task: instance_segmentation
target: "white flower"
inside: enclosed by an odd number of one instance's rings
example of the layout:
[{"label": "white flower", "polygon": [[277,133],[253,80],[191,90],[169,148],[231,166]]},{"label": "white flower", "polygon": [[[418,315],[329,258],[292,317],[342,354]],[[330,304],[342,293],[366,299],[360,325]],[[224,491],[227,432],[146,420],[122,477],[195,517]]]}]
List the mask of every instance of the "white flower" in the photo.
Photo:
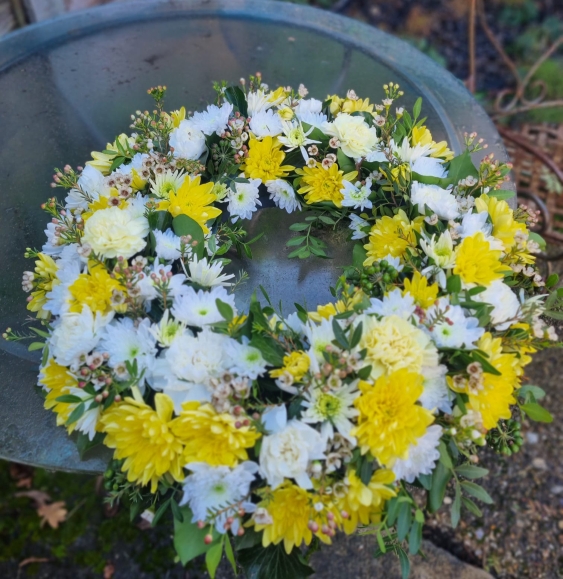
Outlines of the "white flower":
[{"label": "white flower", "polygon": [[42,252],[48,255],[53,256],[57,256],[62,252],[63,246],[60,242],[60,238],[57,233],[56,229],[58,225],[50,221],[44,231],[47,238],[47,242],[42,246]]},{"label": "white flower", "polygon": [[136,153],[128,163],[123,163],[111,174],[119,173],[123,175],[131,175],[133,169],[139,173],[143,167],[143,163],[145,159],[149,158],[149,155],[145,153]]},{"label": "white flower", "polygon": [[150,331],[158,343],[159,346],[163,347],[169,347],[177,337],[183,334],[186,327],[182,322],[179,322],[170,316],[170,311],[166,308],[159,323],[151,326]]},{"label": "white flower", "polygon": [[455,255],[452,238],[449,229],[441,235],[437,241],[434,234],[430,240],[421,237],[420,244],[427,256],[434,260],[436,265],[443,269],[450,269],[454,267],[455,263]]},{"label": "white flower", "polygon": [[289,213],[301,209],[300,203],[296,196],[293,188],[290,183],[282,179],[268,180],[265,184],[270,197],[279,208],[285,210]]},{"label": "white flower", "polygon": [[309,423],[322,423],[321,434],[326,441],[334,438],[334,427],[343,436],[355,446],[356,440],[351,434],[353,425],[350,419],[356,418],[360,412],[352,406],[359,393],[357,385],[358,380],[349,384],[342,384],[336,388],[332,388],[325,392],[323,388],[313,388],[305,393],[303,405],[306,409],[301,418],[302,422]]},{"label": "white flower", "polygon": [[411,444],[408,450],[408,458],[396,460],[392,467],[393,472],[398,480],[405,480],[409,483],[413,483],[417,476],[431,474],[440,455],[438,447],[442,433],[442,428],[436,424],[428,427],[425,434],[417,440],[416,444]]},{"label": "white flower", "polygon": [[113,258],[121,256],[127,259],[139,252],[146,246],[146,237],[151,229],[145,216],[135,216],[131,210],[114,207],[96,211],[86,222],[82,242],[90,245],[95,253],[104,258]]},{"label": "white flower", "polygon": [[205,137],[203,133],[193,125],[192,120],[182,120],[177,128],[171,132],[169,142],[174,151],[174,156],[190,160],[195,160],[199,159],[206,149]]},{"label": "white flower", "polygon": [[99,313],[93,314],[88,306],[83,306],[81,313],[68,312],[61,316],[56,327],[52,333],[49,342],[50,351],[60,365],[69,366],[77,363],[81,356],[85,356],[96,347],[102,335],[102,330],[113,318],[113,312],[106,315]]},{"label": "white flower", "polygon": [[313,485],[307,471],[311,461],[326,458],[324,454],[326,442],[316,430],[295,419],[287,421],[287,412],[285,406],[277,406],[263,414],[263,421],[270,435],[263,437],[259,459],[260,465],[260,474],[265,478],[273,490],[283,483],[285,478],[292,479],[303,489],[312,489]]},{"label": "white flower", "polygon": [[[217,531],[222,534],[226,533],[225,525],[228,518],[234,519],[230,526],[232,534],[236,535],[240,527],[240,520],[238,512],[241,508],[247,513],[253,513],[256,507],[250,500],[250,486],[254,479],[259,467],[255,462],[245,461],[233,468],[225,466],[211,466],[206,463],[190,463],[185,466],[193,473],[186,477],[183,488],[184,494],[180,505],[188,504],[193,514],[192,522],[205,521],[213,522]],[[216,514],[219,510],[220,514]]]},{"label": "white flower", "polygon": [[150,189],[151,193],[162,199],[168,199],[171,192],[175,194],[185,181],[187,174],[177,171],[166,170],[166,171],[156,174],[154,180],[150,180],[149,182],[151,186]]},{"label": "white flower", "polygon": [[442,297],[437,300],[427,311],[427,317],[431,326],[429,331],[434,341],[439,348],[459,348],[474,349],[474,343],[484,334],[484,328],[479,327],[479,322],[477,318],[473,317],[466,317],[463,308],[457,305],[450,304],[448,298]]},{"label": "white flower", "polygon": [[194,127],[206,135],[210,135],[214,133],[219,137],[225,131],[231,114],[233,110],[233,106],[231,103],[225,102],[220,108],[215,105],[209,105],[205,111],[201,112],[195,112],[191,120]]},{"label": "white flower", "polygon": [[[109,354],[109,366],[112,367],[136,360],[138,369],[138,376],[148,371],[157,353],[156,340],[150,329],[150,320],[145,318],[136,326],[131,318],[125,318],[118,320],[114,320],[105,327],[98,349]],[[139,384],[144,386],[145,376],[144,374]]]},{"label": "white flower", "polygon": [[368,236],[368,232],[364,231],[364,229],[369,229],[369,223],[364,219],[354,213],[349,214],[350,222],[349,227],[353,232],[352,239],[356,240],[364,238]]},{"label": "white flower", "polygon": [[365,156],[374,149],[378,141],[377,133],[375,127],[369,127],[362,116],[352,116],[346,113],[340,113],[332,123],[326,123],[323,127],[324,132],[328,135],[337,137],[340,142],[340,146],[343,153],[347,156],[357,159]]},{"label": "white flower", "polygon": [[[80,388],[72,387],[66,393],[76,396],[82,399],[85,404],[87,409],[73,425],[74,429],[87,435],[90,441],[92,441],[97,433],[97,424],[101,413],[102,405],[94,405],[93,407],[89,407],[92,400],[92,395]],[[76,404],[72,403],[71,408],[76,408]]]},{"label": "white flower", "polygon": [[225,351],[229,371],[243,377],[253,380],[264,374],[266,370],[267,363],[264,359],[260,350],[250,345],[247,337],[243,337],[243,344],[233,339],[229,340],[225,345]]},{"label": "white flower", "polygon": [[461,224],[458,225],[455,230],[461,239],[475,235],[477,233],[482,232],[489,245],[492,250],[504,250],[504,245],[502,241],[492,236],[492,223],[488,221],[489,215],[487,212],[482,212],[478,213],[466,213],[463,218]]},{"label": "white flower", "polygon": [[174,234],[171,228],[163,232],[159,230],[154,230],[153,232],[156,242],[156,250],[157,257],[169,261],[179,259],[181,255],[180,247],[181,243],[180,237]]},{"label": "white flower", "polygon": [[230,190],[226,197],[228,203],[227,210],[231,216],[233,223],[240,219],[251,219],[252,213],[256,211],[258,205],[262,205],[259,199],[259,191],[260,179],[248,179],[248,183],[244,183],[234,182],[234,190]]},{"label": "white flower", "polygon": [[[155,287],[159,278],[166,276],[168,280],[167,291],[168,296],[173,298],[182,294],[188,288],[184,284],[186,277],[184,274],[176,274],[169,278],[168,275],[172,270],[172,265],[163,265],[156,261],[151,267],[146,269],[143,275],[143,278],[137,281],[136,287],[139,292],[139,296],[144,300],[146,305],[149,306],[151,301],[158,297],[158,293]],[[153,274],[157,276],[157,280],[152,279]]]},{"label": "white flower", "polygon": [[402,162],[407,162],[412,166],[417,159],[431,155],[433,145],[429,144],[424,145],[418,144],[411,148],[408,138],[404,138],[400,146],[397,146],[395,142],[392,140],[390,145],[393,152]]},{"label": "white flower", "polygon": [[433,157],[419,157],[410,163],[411,170],[419,175],[439,178],[443,178],[447,176],[447,172],[443,166],[443,161],[440,160]]},{"label": "white flower", "polygon": [[435,367],[427,367],[423,368],[423,392],[419,398],[419,401],[423,407],[434,412],[441,411],[447,414],[451,414],[452,410],[451,398],[452,394],[448,387],[446,379],[447,367],[443,365]]},{"label": "white flower", "polygon": [[255,92],[248,92],[246,96],[247,102],[247,111],[249,117],[253,117],[257,114],[266,110],[272,107],[274,103],[269,101],[269,95],[266,95],[263,90],[258,90]]},{"label": "white flower", "polygon": [[305,331],[305,328],[303,323],[296,312],[295,312],[284,318],[283,323],[285,324],[286,328],[291,330],[299,335],[303,335]]},{"label": "white flower", "polygon": [[223,267],[220,261],[216,261],[211,263],[204,256],[200,261],[195,253],[190,261],[188,261],[189,274],[188,279],[192,282],[204,287],[225,286],[231,286],[232,284],[229,280],[235,277],[234,274],[223,274]]},{"label": "white flower", "polygon": [[56,262],[58,268],[56,275],[59,283],[53,286],[52,290],[46,294],[46,303],[43,308],[51,312],[52,314],[58,316],[68,311],[72,300],[72,296],[69,289],[83,271],[83,264],[81,259],[76,250],[76,244],[72,244],[64,247],[60,258]]},{"label": "white flower", "polygon": [[223,321],[223,318],[217,307],[216,300],[218,299],[230,305],[234,311],[236,311],[234,299],[234,295],[229,295],[223,286],[217,286],[208,291],[200,290],[196,292],[193,287],[187,287],[182,295],[175,297],[173,306],[171,310],[176,319],[190,326],[201,327]]},{"label": "white flower", "polygon": [[281,121],[283,133],[283,136],[278,136],[278,141],[282,143],[286,148],[287,151],[291,151],[299,147],[306,162],[309,158],[305,150],[305,146],[311,144],[319,143],[320,141],[313,140],[308,138],[308,135],[313,131],[313,127],[311,127],[306,131],[299,120],[294,120],[290,121]]},{"label": "white flower", "polygon": [[84,210],[88,209],[88,202],[97,201],[101,197],[109,197],[110,193],[110,189],[106,182],[104,175],[97,169],[90,165],[86,165],[83,170],[78,180],[78,189],[74,188],[70,190],[65,200],[67,209],[80,209]]},{"label": "white flower", "polygon": [[381,299],[374,298],[370,299],[371,306],[363,313],[370,314],[376,314],[380,316],[384,316],[395,315],[407,320],[413,315],[416,308],[412,295],[408,292],[403,296],[400,289],[396,288]]},{"label": "white flower", "polygon": [[372,179],[368,178],[363,186],[359,181],[355,185],[345,179],[343,183],[344,188],[340,190],[343,195],[342,206],[349,207],[362,210],[366,208],[369,209],[372,207],[372,203],[369,199],[369,195],[371,194]]},{"label": "white flower", "polygon": [[447,220],[456,219],[459,215],[458,204],[456,198],[451,192],[436,185],[427,185],[414,181],[411,190],[411,200],[413,204],[418,205],[418,210],[420,214],[425,215],[425,205],[442,219]]},{"label": "white flower", "polygon": [[509,286],[508,286],[501,280],[494,280],[484,291],[473,296],[472,299],[479,302],[486,303],[493,306],[493,310],[491,313],[491,322],[495,327],[497,331],[504,331],[512,324],[517,322],[520,311],[520,303],[516,295]]},{"label": "white flower", "polygon": [[299,116],[304,114],[311,113],[316,114],[321,113],[322,107],[322,101],[312,98],[310,99],[300,99],[297,106],[295,108],[295,113]]},{"label": "white flower", "polygon": [[332,319],[322,319],[319,324],[308,322],[305,328],[305,333],[309,341],[310,347],[307,353],[311,361],[311,369],[313,373],[319,371],[320,365],[324,363],[324,358],[323,353],[328,345],[331,345],[335,337],[332,325]]},{"label": "white flower", "polygon": [[274,137],[282,133],[282,127],[281,120],[278,114],[271,109],[270,109],[259,112],[252,116],[250,123],[250,130],[259,138],[263,138],[267,136],[271,136]]}]

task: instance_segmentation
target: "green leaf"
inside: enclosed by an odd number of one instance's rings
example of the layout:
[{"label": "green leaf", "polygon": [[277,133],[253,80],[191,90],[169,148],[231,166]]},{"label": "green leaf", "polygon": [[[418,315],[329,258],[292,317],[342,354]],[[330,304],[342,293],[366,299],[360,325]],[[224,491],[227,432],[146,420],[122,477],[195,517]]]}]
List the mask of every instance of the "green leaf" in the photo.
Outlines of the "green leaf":
[{"label": "green leaf", "polygon": [[401,546],[396,546],[397,555],[399,559],[402,579],[408,579],[410,574],[410,562],[407,554]]},{"label": "green leaf", "polygon": [[457,474],[466,478],[473,479],[477,479],[486,476],[490,470],[467,463],[457,466],[455,470]]},{"label": "green leaf", "polygon": [[432,475],[428,474],[422,474],[417,477],[419,482],[423,487],[424,489],[429,490],[431,489],[432,481]]},{"label": "green leaf", "polygon": [[353,255],[352,253],[354,267],[361,269],[365,260],[367,256],[367,253],[363,245],[359,244],[355,244],[353,248]]},{"label": "green leaf", "polygon": [[465,150],[462,154],[454,158],[450,163],[448,174],[448,180],[453,186],[461,180],[469,176],[477,178],[479,177],[479,173],[472,161],[471,156],[468,150]]},{"label": "green leaf", "polygon": [[537,422],[550,423],[553,421],[553,417],[549,411],[536,402],[528,402],[528,403],[521,405],[520,408],[530,419]]},{"label": "green leaf", "polygon": [[462,481],[461,485],[464,491],[473,496],[479,500],[487,504],[493,504],[493,500],[486,490],[478,484],[468,481]]},{"label": "green leaf", "polygon": [[300,223],[295,223],[289,226],[289,230],[294,231],[303,231],[309,228],[309,223],[298,222]]},{"label": "green leaf", "polygon": [[331,217],[322,215],[320,217],[319,215],[319,220],[323,223],[329,225],[333,225],[336,223]]},{"label": "green leaf", "polygon": [[380,529],[377,529],[376,533],[376,537],[380,551],[384,554],[386,553],[387,549],[381,533]]},{"label": "green leaf", "polygon": [[420,96],[416,101],[413,108],[413,119],[416,120],[419,116],[421,111],[422,105],[422,99]]},{"label": "green leaf", "polygon": [[339,147],[337,154],[337,158],[338,166],[340,170],[344,171],[345,174],[356,170],[356,167],[354,161],[345,155]]},{"label": "green leaf", "polygon": [[248,116],[248,107],[246,98],[244,93],[239,87],[233,86],[225,89],[224,94],[225,99],[231,104],[238,109],[242,116]]},{"label": "green leaf", "polygon": [[28,347],[28,351],[32,352],[33,351],[41,350],[45,346],[45,342],[32,342]]},{"label": "green leaf", "polygon": [[461,292],[462,288],[461,279],[459,275],[451,275],[447,280],[447,290],[449,294],[457,293]]},{"label": "green leaf", "polygon": [[292,258],[296,257],[303,258],[309,257],[310,253],[310,249],[305,246],[303,246],[289,253],[287,257]]},{"label": "green leaf", "polygon": [[525,398],[529,394],[533,395],[534,399],[539,400],[543,399],[546,395],[545,390],[538,386],[529,384],[528,385],[524,385],[517,391],[517,395]]},{"label": "green leaf", "polygon": [[239,551],[238,556],[239,563],[243,568],[246,574],[246,579],[305,579],[314,573],[313,569],[305,563],[298,548],[294,548],[290,554],[286,554],[283,543],[276,545],[271,545],[265,548],[260,545]]},{"label": "green leaf", "polygon": [[80,402],[72,412],[66,421],[65,425],[71,425],[81,418],[85,411],[86,410],[84,402]]},{"label": "green leaf", "polygon": [[463,506],[467,508],[473,514],[478,517],[482,517],[483,515],[482,511],[479,508],[472,500],[467,497],[463,496],[462,497],[462,502]]},{"label": "green leaf", "polygon": [[440,455],[440,461],[446,468],[451,470],[453,468],[453,464],[450,456],[447,450],[447,448],[443,441],[440,441],[438,449],[439,449]]},{"label": "green leaf", "polygon": [[451,511],[451,524],[454,529],[458,526],[461,514],[461,488],[459,483],[456,483],[455,488],[455,496],[452,504]]},{"label": "green leaf", "polygon": [[177,502],[172,497],[171,502],[171,508],[174,518],[178,520],[181,524],[184,520],[184,516]]},{"label": "green leaf", "polygon": [[192,511],[187,507],[182,507],[181,509],[184,519],[183,523],[174,518],[174,545],[181,562],[184,565],[196,557],[205,553],[210,549],[213,544],[219,542],[219,534],[213,529],[214,541],[209,545],[205,545],[204,538],[209,533],[209,528],[200,529],[196,524],[191,522],[193,515]]},{"label": "green leaf", "polygon": [[78,432],[76,440],[76,444],[81,460],[83,460],[87,452],[91,449],[101,444],[103,441],[105,435],[101,433],[97,433],[91,441],[88,435],[82,432]]},{"label": "green leaf", "polygon": [[342,328],[336,319],[332,319],[332,327],[335,337],[337,344],[342,348],[346,350],[349,349],[349,344],[345,334]]},{"label": "green leaf", "polygon": [[274,366],[279,367],[283,366],[283,357],[284,353],[282,348],[274,341],[268,338],[255,334],[250,341],[250,345],[260,350],[265,360]]},{"label": "green leaf", "polygon": [[186,215],[182,214],[177,216],[173,219],[172,226],[175,234],[180,237],[190,235],[192,238],[192,242],[197,241],[195,252],[200,259],[203,255],[204,249],[204,232],[200,225],[194,220]]},{"label": "green leaf", "polygon": [[78,397],[79,396],[69,394],[65,394],[58,397],[56,399],[57,402],[68,403],[80,403],[82,402],[82,398]]},{"label": "green leaf", "polygon": [[168,229],[172,223],[172,215],[167,211],[156,211],[149,214],[148,220],[151,230],[157,230],[164,231]]},{"label": "green leaf", "polygon": [[361,339],[362,335],[363,327],[363,322],[360,322],[356,328],[355,328],[349,345],[351,350],[355,348],[359,343]]},{"label": "green leaf", "polygon": [[231,566],[236,576],[238,573],[238,568],[237,564],[231,543],[228,534],[224,541],[224,547],[226,556],[231,565]]},{"label": "green leaf", "polygon": [[416,520],[412,525],[410,530],[408,543],[409,545],[409,552],[411,555],[415,555],[419,552],[422,540],[422,525]]},{"label": "green leaf", "polygon": [[509,190],[504,190],[500,189],[502,190],[493,190],[488,192],[487,195],[490,197],[494,197],[500,200],[507,200],[513,198],[517,194],[513,191]]},{"label": "green leaf", "polygon": [[286,246],[290,247],[295,246],[301,245],[307,238],[307,236],[300,236],[289,239],[286,243]]},{"label": "green leaf", "polygon": [[404,540],[406,537],[410,528],[412,521],[412,507],[410,502],[403,502],[400,506],[398,518],[397,523],[397,535],[400,541]]},{"label": "green leaf", "polygon": [[502,374],[490,363],[481,354],[476,351],[473,351],[472,354],[473,359],[481,364],[483,371],[494,375],[501,376]]},{"label": "green leaf", "polygon": [[545,250],[546,248],[546,242],[544,238],[542,236],[535,232],[531,231],[530,233],[529,231],[529,239],[535,241],[540,247],[540,249]]},{"label": "green leaf", "polygon": [[551,273],[546,280],[545,284],[547,289],[554,287],[559,281],[559,275],[555,273]]},{"label": "green leaf", "polygon": [[234,316],[234,312],[231,306],[225,302],[221,301],[220,299],[216,299],[216,303],[218,310],[221,315],[227,322],[231,322]]},{"label": "green leaf", "polygon": [[428,494],[428,508],[432,513],[437,511],[442,505],[445,495],[447,485],[452,476],[452,472],[443,465],[442,462],[439,461],[432,475],[432,486]]},{"label": "green leaf", "polygon": [[369,365],[356,372],[358,377],[363,380],[367,380],[370,376],[371,375],[372,367],[373,366]]},{"label": "green leaf", "polygon": [[170,506],[171,498],[169,498],[163,502],[155,513],[155,514],[152,521],[151,522],[151,526],[154,527],[157,525],[159,521],[166,512]]},{"label": "green leaf", "polygon": [[212,545],[210,549],[207,551],[205,559],[207,570],[211,578],[211,579],[215,579],[216,571],[221,560],[223,549],[223,541],[217,543]]}]

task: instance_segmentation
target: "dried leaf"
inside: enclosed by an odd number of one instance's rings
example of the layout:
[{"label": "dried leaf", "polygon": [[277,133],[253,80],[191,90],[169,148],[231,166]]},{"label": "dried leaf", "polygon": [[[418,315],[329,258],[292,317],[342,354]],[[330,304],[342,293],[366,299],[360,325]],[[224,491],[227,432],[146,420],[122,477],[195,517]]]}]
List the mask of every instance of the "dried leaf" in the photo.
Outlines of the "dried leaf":
[{"label": "dried leaf", "polygon": [[49,558],[30,557],[21,561],[18,566],[21,568],[34,563],[44,563],[49,562]]},{"label": "dried leaf", "polygon": [[46,522],[52,529],[57,529],[60,523],[65,521],[67,513],[66,505],[64,501],[58,501],[51,504],[44,504],[37,509],[38,515],[42,518],[41,523],[42,528]]},{"label": "dried leaf", "polygon": [[36,508],[38,508],[44,505],[48,502],[52,500],[50,496],[46,493],[42,491],[38,490],[32,490],[28,491],[23,491],[15,493],[14,497],[26,497],[31,499],[34,501]]},{"label": "dried leaf", "polygon": [[104,568],[103,571],[103,579],[112,579],[114,575],[115,571],[115,567],[110,563],[107,563]]}]

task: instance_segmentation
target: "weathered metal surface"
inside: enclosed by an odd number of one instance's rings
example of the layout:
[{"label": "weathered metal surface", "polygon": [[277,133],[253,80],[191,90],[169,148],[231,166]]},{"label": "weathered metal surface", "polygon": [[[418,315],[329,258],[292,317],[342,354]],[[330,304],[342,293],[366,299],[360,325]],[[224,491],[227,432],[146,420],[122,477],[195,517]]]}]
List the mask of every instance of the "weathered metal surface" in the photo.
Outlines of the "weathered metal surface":
[{"label": "weathered metal surface", "polygon": [[[375,100],[382,98],[382,83],[396,81],[405,88],[404,106],[411,107],[419,94],[425,99],[425,113],[436,140],[448,139],[455,151],[463,149],[463,132],[475,130],[489,142],[491,150],[504,159],[503,143],[485,113],[458,80],[410,46],[365,24],[308,7],[261,0],[196,0],[117,3],[31,26],[0,41],[0,125],[3,134],[0,149],[0,246],[2,250],[2,275],[0,279],[0,327],[20,327],[27,314],[20,284],[22,271],[31,265],[23,258],[24,247],[41,247],[46,216],[38,206],[53,192],[49,187],[53,166],[83,164],[91,150],[99,150],[119,132],[128,130],[128,116],[133,110],[150,106],[146,88],[161,83],[169,87],[168,107],[199,108],[212,98],[211,80],[235,80],[259,70],[267,81],[296,86],[303,81],[314,96],[352,89]],[[62,428],[55,428],[55,416],[42,410],[42,401],[35,390],[37,362],[22,346],[0,342],[0,457],[60,469],[101,472],[110,453],[91,454],[83,463]],[[293,217],[270,207],[258,212],[248,227],[252,233],[265,227],[266,235],[254,246],[255,260],[233,264],[247,269],[252,277],[239,298],[239,305],[246,303],[252,290],[262,283],[276,304],[282,298],[287,314],[295,300],[306,300],[310,307],[329,300],[328,284],[336,280],[346,257],[346,246],[337,240],[333,240],[334,261],[287,262],[285,244],[290,235],[286,227]]]}]

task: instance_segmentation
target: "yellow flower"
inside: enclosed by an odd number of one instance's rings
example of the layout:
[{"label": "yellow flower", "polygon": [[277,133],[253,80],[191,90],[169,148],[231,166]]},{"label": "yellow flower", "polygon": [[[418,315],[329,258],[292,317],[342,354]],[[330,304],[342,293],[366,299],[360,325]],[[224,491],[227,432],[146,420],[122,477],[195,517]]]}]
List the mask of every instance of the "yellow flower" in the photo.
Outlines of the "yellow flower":
[{"label": "yellow flower", "polygon": [[268,102],[271,102],[275,104],[279,104],[281,102],[286,99],[289,94],[285,89],[285,88],[280,86],[276,90],[271,92],[268,99]]},{"label": "yellow flower", "polygon": [[281,149],[282,145],[277,139],[267,136],[261,141],[251,138],[248,145],[249,149],[248,155],[242,167],[247,178],[255,178],[260,179],[264,182],[281,178],[286,178],[288,173],[295,168],[290,165],[282,165],[286,155]]},{"label": "yellow flower", "polygon": [[179,110],[172,111],[170,115],[172,122],[174,128],[178,128],[182,120],[184,120],[186,116],[186,111],[185,107],[182,106]]},{"label": "yellow flower", "polygon": [[48,319],[51,315],[49,311],[42,308],[46,303],[46,294],[52,290],[59,282],[57,275],[58,267],[53,259],[49,256],[43,253],[39,253],[35,262],[33,285],[34,289],[30,294],[32,299],[27,303],[27,309],[33,312],[37,312],[37,317],[41,319]]},{"label": "yellow flower", "polygon": [[424,217],[417,217],[411,222],[404,211],[401,208],[394,217],[384,216],[376,221],[370,232],[369,241],[364,247],[367,251],[367,257],[364,262],[364,266],[370,266],[376,261],[384,258],[390,255],[394,257],[403,257],[409,248],[416,246],[416,237],[415,232],[420,232]]},{"label": "yellow flower", "polygon": [[276,545],[283,541],[285,550],[289,555],[294,547],[299,547],[304,543],[309,546],[314,535],[308,526],[314,515],[314,511],[312,503],[312,496],[305,490],[289,482],[285,482],[274,490],[269,497],[259,503],[259,507],[266,508],[273,520],[272,524],[258,524],[254,522],[256,532],[263,531],[262,544],[265,548],[272,544]]},{"label": "yellow flower", "polygon": [[118,199],[118,192],[116,188],[111,188],[109,197],[104,196],[100,197],[96,200],[88,204],[88,210],[81,215],[83,222],[86,222],[95,212],[115,206],[121,209],[127,208],[129,202],[125,199],[120,199],[118,204],[114,206],[114,202],[110,203],[113,199]]},{"label": "yellow flower", "polygon": [[117,144],[118,143],[127,151],[128,148],[134,144],[134,138],[130,137],[124,133],[119,135],[114,143],[108,143],[106,146],[106,150],[116,151],[111,154],[95,151],[91,152],[93,160],[85,164],[90,165],[97,169],[105,175],[109,174],[113,162],[116,157],[120,155]]},{"label": "yellow flower", "polygon": [[282,120],[286,121],[290,121],[294,116],[294,112],[292,108],[288,107],[284,107],[277,110],[278,114]]},{"label": "yellow flower", "polygon": [[115,290],[120,292],[124,289],[117,280],[112,278],[107,271],[102,265],[97,265],[90,268],[90,272],[81,274],[78,277],[69,288],[72,299],[70,307],[71,312],[80,313],[84,305],[87,305],[93,313],[99,312],[104,314],[109,313],[112,309],[112,296]]},{"label": "yellow flower", "polygon": [[416,304],[423,308],[427,308],[431,306],[435,303],[439,289],[437,282],[430,285],[428,285],[428,279],[417,271],[415,271],[412,280],[406,278],[404,282],[404,288],[403,295],[408,293],[413,297]]},{"label": "yellow flower", "polygon": [[353,403],[359,411],[358,426],[353,429],[351,435],[357,437],[362,454],[369,452],[383,465],[391,465],[397,459],[407,459],[409,446],[417,441],[425,432],[427,427],[435,420],[430,411],[416,403],[423,391],[423,376],[402,369],[387,376],[381,376],[373,385],[361,380],[359,386],[362,393]]},{"label": "yellow flower", "polygon": [[167,211],[175,217],[182,214],[186,215],[198,223],[201,227],[204,233],[208,233],[209,229],[206,224],[210,219],[217,218],[223,211],[211,205],[218,199],[213,193],[214,183],[201,184],[201,175],[194,178],[187,176],[181,187],[175,192],[171,191],[168,199],[160,201],[157,209]]},{"label": "yellow flower", "polygon": [[338,507],[339,511],[346,511],[349,515],[347,519],[343,519],[343,527],[346,534],[351,534],[357,529],[358,525],[367,525],[379,522],[386,501],[396,495],[396,491],[388,486],[393,483],[395,476],[391,470],[385,469],[378,469],[373,475],[368,485],[364,485],[362,481],[356,474],[354,470],[349,470],[347,474],[348,484],[347,494],[339,502]]},{"label": "yellow flower", "polygon": [[369,98],[364,99],[355,99],[357,100],[346,99],[342,105],[342,112],[346,113],[361,112],[368,112],[373,114],[374,105],[369,103]]},{"label": "yellow flower", "polygon": [[483,232],[479,232],[471,236],[466,237],[456,249],[456,253],[455,266],[452,273],[459,275],[464,284],[476,284],[482,286],[487,286],[493,281],[504,277],[503,272],[510,269],[500,263],[501,251],[491,249],[489,243],[485,238]]},{"label": "yellow flower", "polygon": [[432,145],[431,152],[431,156],[442,158],[446,161],[450,161],[454,157],[454,153],[449,149],[446,141],[442,141],[437,144],[432,138],[432,134],[426,126],[422,126],[420,127],[414,127],[412,131],[411,140],[411,145],[416,146],[417,144],[424,145]]},{"label": "yellow flower", "polygon": [[[53,360],[55,359],[50,359],[48,363],[40,369],[39,384],[43,385],[47,390],[44,406],[46,409],[50,409],[57,414],[56,422],[58,427],[65,424],[77,404],[72,403],[58,402],[57,398],[69,393],[71,388],[77,387],[78,383],[76,378],[70,374],[67,367],[60,365]],[[76,423],[66,426],[69,433],[74,430]]]},{"label": "yellow flower", "polygon": [[112,405],[101,417],[102,428],[106,435],[104,444],[115,450],[115,459],[126,459],[121,469],[127,473],[127,480],[145,485],[151,482],[151,493],[156,492],[160,477],[169,473],[175,481],[182,481],[184,477],[182,468],[185,463],[182,457],[183,445],[172,429],[173,401],[163,393],[157,393],[154,400],[155,410],[145,403],[128,397],[122,402]]},{"label": "yellow flower", "polygon": [[341,111],[342,106],[346,99],[341,99],[338,95],[334,94],[335,95],[327,95],[326,99],[324,100],[331,100],[330,107],[330,112],[334,115]]},{"label": "yellow flower", "polygon": [[371,375],[372,379],[395,372],[400,369],[406,369],[414,373],[420,373],[423,366],[434,367],[438,365],[438,353],[432,341],[426,333],[415,327],[409,322],[395,315],[385,317],[380,322],[374,316],[366,316],[363,322],[363,332],[359,345],[360,349],[366,349],[365,363],[372,366]]},{"label": "yellow flower", "polygon": [[338,168],[337,163],[332,164],[329,169],[324,169],[319,163],[313,168],[305,167],[302,169],[297,169],[296,173],[302,176],[301,181],[301,185],[298,191],[300,194],[305,195],[305,199],[308,204],[323,202],[332,202],[336,207],[341,207],[343,198],[341,191],[344,187],[343,182],[344,180],[353,182],[357,175],[357,170],[346,174]]},{"label": "yellow flower", "polygon": [[253,427],[247,426],[235,427],[236,420],[231,414],[225,413],[218,414],[210,404],[201,405],[197,402],[188,402],[183,405],[181,414],[175,419],[172,428],[173,433],[184,442],[183,464],[191,462],[204,462],[212,466],[227,466],[234,467],[237,463],[248,459],[247,448],[253,447],[260,435]]},{"label": "yellow flower", "polygon": [[270,376],[276,378],[287,372],[291,374],[296,382],[300,381],[310,368],[310,358],[304,351],[294,351],[283,357],[283,367],[275,370],[270,371]]}]

